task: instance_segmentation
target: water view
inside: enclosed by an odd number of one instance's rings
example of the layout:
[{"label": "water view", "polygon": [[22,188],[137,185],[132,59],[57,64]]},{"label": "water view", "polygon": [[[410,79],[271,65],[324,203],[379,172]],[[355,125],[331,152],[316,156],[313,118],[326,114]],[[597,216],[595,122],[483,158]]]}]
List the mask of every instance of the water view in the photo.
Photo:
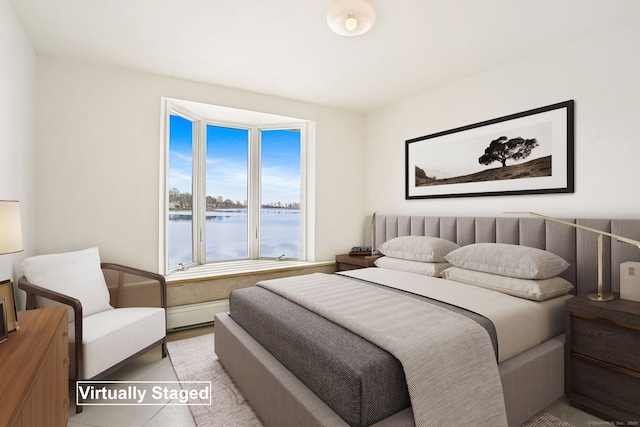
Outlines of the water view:
[{"label": "water view", "polygon": [[[207,262],[243,259],[248,258],[248,220],[247,209],[222,209],[206,212],[206,256]],[[276,258],[283,255],[287,258],[300,258],[300,209],[261,208],[261,237],[260,256],[267,258]],[[168,227],[169,251],[169,267],[174,268],[180,263],[187,265],[192,262],[192,216],[190,211],[170,211]]]}]

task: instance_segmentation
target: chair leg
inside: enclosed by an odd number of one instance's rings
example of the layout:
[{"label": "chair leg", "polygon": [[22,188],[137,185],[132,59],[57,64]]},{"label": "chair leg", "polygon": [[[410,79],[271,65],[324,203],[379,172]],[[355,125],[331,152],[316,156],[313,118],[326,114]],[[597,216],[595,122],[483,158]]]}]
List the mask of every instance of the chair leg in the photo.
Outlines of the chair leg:
[{"label": "chair leg", "polygon": [[84,405],[80,404],[81,400],[81,396],[79,394],[78,396],[78,391],[77,380],[72,381],[74,389],[74,393],[76,396],[76,413],[82,413],[83,411],[83,406]]},{"label": "chair leg", "polygon": [[166,336],[165,337],[162,342],[162,358],[166,358],[166,357],[168,353],[167,351]]}]

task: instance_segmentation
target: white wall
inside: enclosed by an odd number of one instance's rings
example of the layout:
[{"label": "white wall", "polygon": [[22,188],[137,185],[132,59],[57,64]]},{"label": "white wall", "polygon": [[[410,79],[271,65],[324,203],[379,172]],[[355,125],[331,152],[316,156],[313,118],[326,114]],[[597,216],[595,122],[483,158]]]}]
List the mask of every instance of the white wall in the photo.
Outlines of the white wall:
[{"label": "white wall", "polygon": [[[368,187],[365,204],[367,212],[377,211],[384,214],[459,215],[499,216],[505,211],[535,211],[553,216],[640,218],[640,78],[640,56],[636,54],[640,40],[640,22],[633,22],[572,42],[456,83],[383,108],[367,116],[366,160],[365,164]],[[406,200],[404,182],[405,140],[564,101],[575,99],[575,193],[569,194]]]},{"label": "white wall", "polygon": [[36,103],[36,55],[8,0],[0,0],[0,200],[20,200],[24,252],[14,254],[0,255],[0,281],[12,277],[17,281],[21,271],[19,266],[22,259],[34,252],[34,230],[35,226],[34,203],[35,190],[34,163],[35,127],[34,123]]},{"label": "white wall", "polygon": [[[640,37],[640,25],[636,22],[599,33],[386,107],[365,116],[273,97],[93,64],[43,56],[38,56],[36,174],[37,191],[36,238],[27,218],[27,239],[35,239],[35,253],[50,253],[99,245],[103,259],[158,270],[158,217],[160,150],[160,98],[170,97],[302,118],[317,122],[316,185],[314,203],[316,208],[315,259],[324,260],[363,242],[363,215],[376,211],[382,214],[499,215],[506,210],[532,210],[555,216],[640,217],[640,204],[635,186],[640,180],[638,130],[640,111],[640,59],[635,53]],[[576,100],[575,183],[575,194],[404,200],[404,140],[570,99]],[[19,93],[0,102],[11,113],[0,116],[1,132],[14,132],[17,123],[22,127],[18,138],[29,142],[32,130],[26,122],[35,96],[30,82],[35,58],[6,1],[2,0],[2,19],[11,21],[0,30],[18,41],[10,41],[12,51],[18,50],[24,64],[2,60],[2,84]],[[33,187],[28,148],[9,143],[6,136],[0,141],[17,161],[0,171],[3,177],[20,176],[18,194],[1,194],[8,198],[26,198],[25,215],[34,215],[35,208],[28,189]]]},{"label": "white wall", "polygon": [[161,97],[169,97],[300,118],[317,122],[316,148],[315,221],[315,259],[332,260],[337,250],[345,251],[360,240],[364,196],[359,192],[343,192],[344,183],[358,182],[362,168],[361,148],[364,137],[364,119],[362,115],[266,96],[127,70],[45,56],[38,57],[37,163],[37,253],[50,253],[99,246],[102,259],[158,271],[159,187],[161,114]]}]

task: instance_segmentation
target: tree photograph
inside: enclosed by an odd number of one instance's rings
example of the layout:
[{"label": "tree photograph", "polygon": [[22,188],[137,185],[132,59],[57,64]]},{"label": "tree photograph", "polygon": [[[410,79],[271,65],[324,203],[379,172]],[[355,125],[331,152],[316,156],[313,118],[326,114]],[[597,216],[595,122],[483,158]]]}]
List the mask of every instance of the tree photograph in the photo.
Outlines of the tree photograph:
[{"label": "tree photograph", "polygon": [[498,134],[482,135],[452,144],[424,147],[424,154],[415,157],[421,160],[415,166],[414,177],[416,187],[435,186],[454,184],[508,180],[551,176],[551,163],[550,130],[544,125],[520,128]]},{"label": "tree photograph", "polygon": [[406,140],[405,161],[405,199],[420,198],[453,197],[480,195],[531,194],[545,192],[573,192],[573,100],[486,121],[432,133],[425,136]]}]

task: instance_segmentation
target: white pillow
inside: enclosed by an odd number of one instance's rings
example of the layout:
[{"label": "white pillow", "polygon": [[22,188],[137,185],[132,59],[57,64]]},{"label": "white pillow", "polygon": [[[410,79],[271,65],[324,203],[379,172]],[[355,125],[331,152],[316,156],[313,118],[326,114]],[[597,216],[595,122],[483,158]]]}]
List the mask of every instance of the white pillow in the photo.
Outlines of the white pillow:
[{"label": "white pillow", "polygon": [[540,249],[524,246],[493,243],[478,243],[464,246],[446,255],[446,260],[455,266],[468,269],[511,277],[527,279],[547,279],[558,275],[568,268],[569,263],[557,255]]},{"label": "white pillow", "polygon": [[401,236],[390,240],[381,244],[378,249],[381,254],[394,258],[425,262],[446,262],[445,255],[458,248],[457,244],[444,239],[434,237],[422,236]]},{"label": "white pillow", "polygon": [[570,282],[558,276],[547,279],[522,279],[463,269],[458,267],[452,267],[442,272],[442,276],[446,279],[481,287],[514,296],[536,301],[542,301],[564,295],[570,292],[573,288]]},{"label": "white pillow", "polygon": [[395,258],[385,256],[380,258],[375,261],[375,265],[380,268],[384,268],[396,270],[404,271],[436,277],[440,277],[442,271],[452,266],[451,264],[446,262],[435,263],[425,262],[421,262]]},{"label": "white pillow", "polygon": [[[91,248],[79,251],[57,254],[44,255],[27,258],[22,262],[23,273],[30,282],[38,286],[76,298],[81,302],[83,310],[83,317],[110,309],[111,309],[109,292],[101,269],[98,248]],[[61,304],[44,298],[38,298],[39,307],[49,307]],[[69,309],[69,322],[74,320],[72,309]]]}]

